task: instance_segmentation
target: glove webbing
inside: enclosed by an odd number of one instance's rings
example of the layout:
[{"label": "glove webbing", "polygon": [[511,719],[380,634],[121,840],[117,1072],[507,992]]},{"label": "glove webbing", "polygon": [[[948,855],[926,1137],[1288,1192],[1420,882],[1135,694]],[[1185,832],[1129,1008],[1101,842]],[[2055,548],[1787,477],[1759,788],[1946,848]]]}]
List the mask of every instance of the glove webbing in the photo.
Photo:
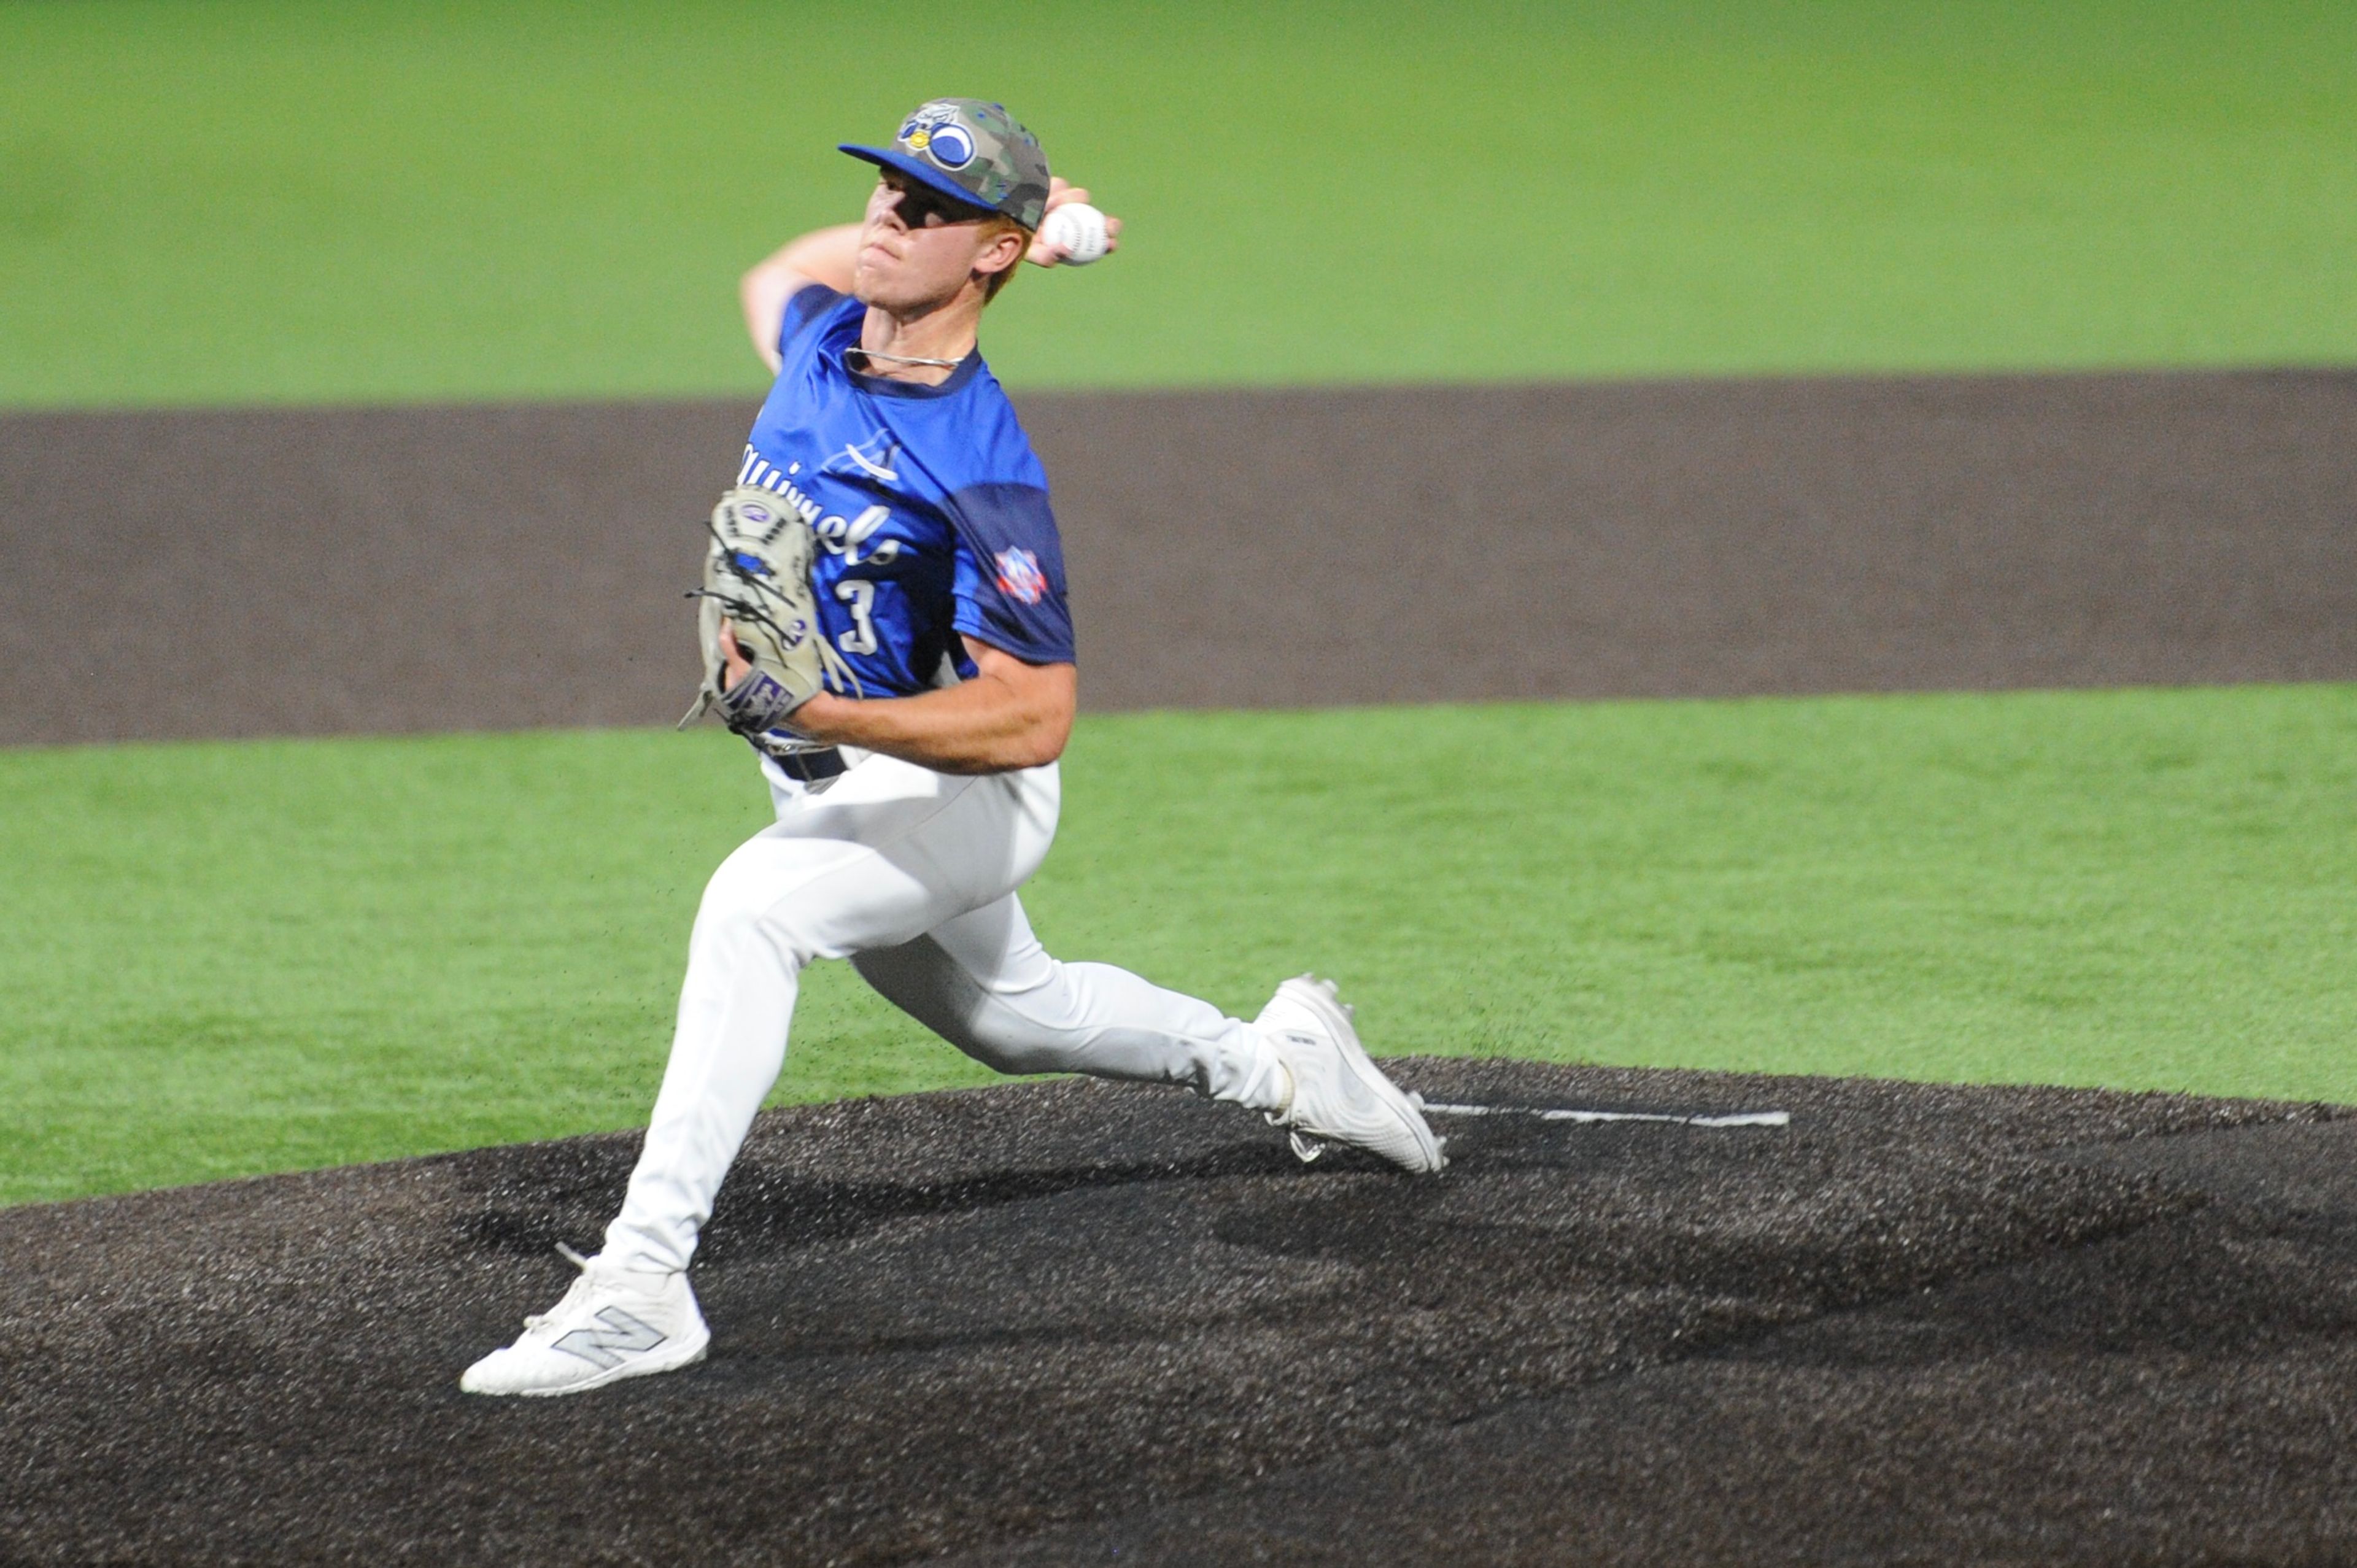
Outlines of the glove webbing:
[{"label": "glove webbing", "polygon": [[[854,696],[864,697],[864,685],[817,622],[817,591],[812,585],[812,632],[823,677],[840,693],[847,686]],[[715,599],[731,621],[748,621],[766,628],[781,646],[789,640],[783,628],[767,610],[760,599],[697,588],[687,591],[686,597]],[[705,524],[716,550],[722,572],[747,585],[754,593],[768,593],[762,579],[740,564],[737,551],[708,518]]]},{"label": "glove webbing", "polygon": [[[752,622],[765,627],[782,643],[785,631],[757,601],[704,589],[688,590],[686,597],[713,599],[724,608],[729,620],[736,622]],[[823,672],[838,692],[847,686],[854,696],[864,696],[864,687],[855,671],[834,648],[823,629],[813,628],[813,634]]]}]

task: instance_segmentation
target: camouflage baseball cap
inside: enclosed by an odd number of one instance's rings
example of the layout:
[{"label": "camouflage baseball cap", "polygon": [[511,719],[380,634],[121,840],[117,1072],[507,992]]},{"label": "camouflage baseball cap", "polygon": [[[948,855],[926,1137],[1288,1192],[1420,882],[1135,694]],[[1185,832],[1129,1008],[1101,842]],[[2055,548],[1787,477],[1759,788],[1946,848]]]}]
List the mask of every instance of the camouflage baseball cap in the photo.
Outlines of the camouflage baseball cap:
[{"label": "camouflage baseball cap", "polygon": [[922,104],[905,118],[890,148],[845,144],[840,151],[904,173],[946,196],[1004,214],[1028,230],[1037,230],[1043,218],[1049,188],[1049,168],[1038,140],[999,104],[964,98],[942,98]]}]

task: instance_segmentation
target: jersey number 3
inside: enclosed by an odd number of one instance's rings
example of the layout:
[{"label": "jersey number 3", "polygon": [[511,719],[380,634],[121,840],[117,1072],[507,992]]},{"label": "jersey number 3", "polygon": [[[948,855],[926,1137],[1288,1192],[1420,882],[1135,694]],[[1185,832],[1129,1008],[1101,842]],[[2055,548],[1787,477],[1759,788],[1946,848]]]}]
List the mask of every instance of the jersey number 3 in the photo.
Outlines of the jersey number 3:
[{"label": "jersey number 3", "polygon": [[857,578],[844,578],[834,585],[834,597],[847,606],[854,624],[851,629],[839,635],[837,640],[838,647],[844,653],[866,654],[877,652],[877,645],[872,617],[872,609],[876,590],[875,582]]}]

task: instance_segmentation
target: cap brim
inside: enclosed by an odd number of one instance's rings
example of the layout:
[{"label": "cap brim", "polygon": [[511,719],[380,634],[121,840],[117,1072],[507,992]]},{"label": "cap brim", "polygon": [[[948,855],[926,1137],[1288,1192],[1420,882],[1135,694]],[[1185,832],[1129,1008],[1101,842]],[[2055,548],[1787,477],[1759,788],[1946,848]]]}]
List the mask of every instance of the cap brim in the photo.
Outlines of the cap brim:
[{"label": "cap brim", "polygon": [[995,212],[998,209],[980,200],[970,191],[960,186],[944,172],[908,154],[893,149],[849,144],[839,145],[839,150],[855,157],[900,172],[944,196],[981,213]]}]

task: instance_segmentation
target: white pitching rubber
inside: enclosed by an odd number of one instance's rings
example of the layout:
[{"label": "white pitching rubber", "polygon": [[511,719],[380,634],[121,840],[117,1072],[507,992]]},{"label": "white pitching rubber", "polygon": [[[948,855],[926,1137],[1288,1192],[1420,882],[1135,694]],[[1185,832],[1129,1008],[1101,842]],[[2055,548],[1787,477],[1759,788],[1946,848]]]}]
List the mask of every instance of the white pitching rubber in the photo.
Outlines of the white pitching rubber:
[{"label": "white pitching rubber", "polygon": [[1426,1102],[1420,1108],[1428,1115],[1497,1115],[1523,1116],[1546,1121],[1588,1123],[1635,1122],[1711,1128],[1783,1127],[1790,1124],[1790,1112],[1780,1111],[1694,1114],[1624,1112],[1578,1109]]}]

